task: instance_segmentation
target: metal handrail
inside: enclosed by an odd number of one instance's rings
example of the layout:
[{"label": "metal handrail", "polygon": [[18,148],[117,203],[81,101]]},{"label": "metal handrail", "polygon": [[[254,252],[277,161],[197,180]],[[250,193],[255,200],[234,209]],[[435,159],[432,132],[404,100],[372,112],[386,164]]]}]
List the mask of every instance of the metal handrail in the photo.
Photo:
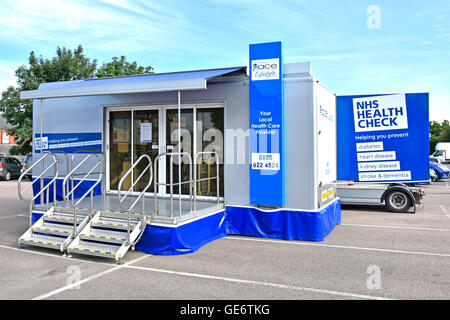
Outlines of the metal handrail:
[{"label": "metal handrail", "polygon": [[[151,158],[145,154],[139,157],[139,158],[133,165],[122,177],[119,182],[118,187],[118,195],[119,205],[122,210],[128,212],[127,244],[134,245],[139,240],[140,235],[132,244],[130,240],[131,227],[130,218],[131,212],[140,199],[142,198],[142,214],[141,235],[145,228],[145,224],[147,216],[145,212],[145,194],[148,189],[151,185],[153,177],[153,171]],[[144,175],[149,168],[149,180],[145,188],[141,192],[131,206],[127,209],[123,208],[123,203],[129,194],[137,183]],[[144,159],[148,159],[148,164],[147,166],[126,192],[124,197],[122,199],[122,192],[121,190],[122,184],[129,175],[134,172],[134,168]]]},{"label": "metal handrail", "polygon": [[[217,152],[209,152],[203,151],[205,152],[197,152],[194,158],[194,206],[194,210],[197,210],[197,202],[196,204],[197,196],[197,183],[201,181],[206,181],[216,179],[217,187],[217,201],[218,205],[220,202],[219,181],[219,157]],[[200,163],[197,163],[197,158],[198,160],[199,155],[207,155],[205,154],[214,155],[216,166],[216,177],[210,177],[201,179],[197,179],[197,165]]]},{"label": "metal handrail", "polygon": [[[66,204],[74,208],[74,231],[72,237],[76,237],[77,221],[77,208],[80,203],[85,199],[88,194],[90,194],[90,213],[89,217],[92,218],[94,212],[93,203],[93,191],[98,184],[102,181],[102,159],[96,154],[90,154],[86,157],[75,167],[74,166],[73,162],[72,165],[73,168],[64,179],[63,184],[63,199]],[[88,178],[97,167],[99,167],[99,177],[91,187],[75,202],[74,197],[74,193],[77,188]],[[84,177],[80,180],[76,186],[73,186],[73,177],[76,171],[87,161],[92,157],[98,158],[96,164],[92,167],[90,171],[84,175]],[[68,193],[66,192],[67,186],[66,186],[69,179],[71,179],[72,185],[72,190]],[[69,199],[72,194],[72,200],[70,203]],[[92,174],[97,174],[96,172]]]},{"label": "metal handrail", "polygon": [[[30,227],[32,224],[32,212],[34,201],[40,196],[42,201],[41,195],[46,191],[46,207],[48,212],[49,194],[49,188],[53,183],[53,205],[57,204],[56,203],[56,181],[58,177],[59,171],[58,164],[58,160],[55,154],[51,152],[48,152],[35,162],[21,174],[18,180],[18,194],[20,199],[24,202],[30,204]],[[22,191],[22,181],[23,177],[27,175],[35,166],[45,160],[45,159],[50,156],[53,158],[53,162],[27,187]],[[54,178],[46,185],[44,187],[42,182],[41,184],[41,188],[39,192],[30,200],[24,199],[23,195],[25,191],[32,187],[35,182],[44,178],[44,175],[52,168],[54,168]]]},{"label": "metal handrail", "polygon": [[[50,152],[57,154],[55,153],[62,153],[66,160],[66,176],[68,175],[70,168],[70,162],[68,154],[64,151],[60,150],[54,150]],[[44,153],[47,153],[51,151],[49,151],[44,151]]]},{"label": "metal handrail", "polygon": [[[155,175],[154,184],[154,213],[158,215],[158,207],[157,200],[158,190],[158,186],[162,185],[166,186],[170,186],[170,214],[173,219],[173,186],[178,184],[180,195],[181,193],[181,185],[189,183],[190,184],[189,188],[190,196],[189,194],[190,200],[190,211],[192,211],[192,185],[193,181],[192,176],[192,158],[189,152],[172,152],[170,153],[166,152],[162,152],[155,158],[154,167],[155,165],[154,172],[158,172],[157,169],[157,165],[160,158],[164,156],[170,156],[170,183],[161,183],[157,181],[157,177]],[[173,156],[178,156],[180,157],[184,155],[187,156],[189,160],[190,177],[189,181],[181,181],[181,177],[179,177],[179,182],[174,184],[173,179]],[[181,218],[181,196],[179,196],[179,215]],[[181,166],[181,160],[179,165]]]},{"label": "metal handrail", "polygon": [[[71,160],[72,160],[72,168],[73,170],[73,165],[76,153],[77,154],[85,153],[94,154],[101,154],[102,156],[103,162],[105,162],[105,156],[102,150],[77,150],[73,152]],[[104,173],[104,168],[105,170],[104,166],[103,169],[100,171],[103,175]]]},{"label": "metal handrail", "polygon": [[[88,150],[80,149],[82,150],[77,150],[73,152],[71,159],[71,163],[72,163],[71,169],[73,170],[75,161],[75,158],[76,154],[84,153],[95,154],[101,154],[103,162],[103,163],[107,163],[106,162],[105,156],[102,150],[95,149],[93,150]],[[72,175],[71,184],[72,189],[74,186],[74,176],[83,175],[81,174],[77,174],[75,173]],[[105,167],[104,165],[103,167],[101,167],[98,174],[102,174],[103,176],[105,173],[104,171]],[[102,181],[102,190],[104,190],[103,179]],[[72,196],[72,200],[73,202],[73,198]],[[95,174],[97,173],[92,173]]]}]

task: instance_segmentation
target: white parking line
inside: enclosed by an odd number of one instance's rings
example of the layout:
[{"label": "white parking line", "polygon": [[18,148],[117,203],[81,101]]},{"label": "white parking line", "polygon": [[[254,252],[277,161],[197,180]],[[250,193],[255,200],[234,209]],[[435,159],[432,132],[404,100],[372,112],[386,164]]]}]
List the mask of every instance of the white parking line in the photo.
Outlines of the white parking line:
[{"label": "white parking line", "polygon": [[446,208],[442,205],[436,205],[440,207],[442,211],[446,214],[450,214],[449,213]]},{"label": "white parking line", "polygon": [[429,228],[411,227],[403,226],[399,226],[379,225],[374,225],[368,224],[370,225],[360,224],[340,224],[340,226],[352,226],[359,227],[386,228],[399,229],[414,230],[433,231],[439,231],[450,232],[450,229]]},{"label": "white parking line", "polygon": [[18,214],[20,215],[13,215],[5,216],[1,216],[0,219],[10,218],[17,217],[30,217],[26,215]]},{"label": "white parking line", "polygon": [[442,205],[433,205],[431,206],[436,206],[441,208],[442,212],[444,213],[446,217],[450,217],[450,215],[447,209]]},{"label": "white parking line", "polygon": [[[117,265],[109,263],[103,263],[91,261],[80,260],[80,261],[90,263],[106,265],[112,266],[112,268],[91,276],[87,278],[58,289],[52,291],[34,298],[33,300],[41,300],[79,286],[82,284],[110,273],[122,268],[162,273],[198,278],[246,284],[272,287],[276,288],[327,294],[347,297],[351,297],[363,299],[386,300],[392,300],[394,299],[377,296],[364,295],[338,291],[313,288],[294,286],[276,283],[265,282],[241,279],[224,277],[202,274],[175,271],[137,266],[132,266],[132,264],[152,255],[145,255],[123,265]],[[75,259],[56,255],[6,246],[0,244],[0,248],[52,257],[72,261]]]},{"label": "white parking line", "polygon": [[129,266],[129,265],[124,268],[133,269],[161,273],[190,277],[213,280],[253,285],[270,287],[282,289],[286,289],[300,291],[306,291],[316,293],[320,293],[324,294],[358,298],[362,299],[385,300],[394,300],[394,299],[383,297],[357,294],[345,292],[313,288],[304,287],[288,285],[276,283],[257,281],[233,278],[224,277],[202,274],[175,271],[171,270],[151,268],[138,266]]},{"label": "white parking line", "polygon": [[450,257],[450,254],[436,253],[423,252],[409,251],[398,250],[378,248],[357,247],[353,246],[333,245],[314,243],[309,243],[297,241],[278,240],[264,239],[253,238],[249,237],[230,236],[221,239],[234,240],[252,241],[259,242],[263,242],[280,244],[291,245],[307,246],[322,247],[330,248],[347,249],[369,251],[375,251],[393,253],[397,253],[419,255],[435,256],[446,257]]},{"label": "white parking line", "polygon": [[131,264],[139,261],[144,259],[145,258],[150,257],[150,255],[145,255],[126,263],[122,265],[117,265],[112,268],[93,275],[89,277],[58,289],[52,291],[34,298],[31,300],[42,300],[65,291],[72,289],[92,280],[96,279],[104,275],[111,273],[127,266]]}]

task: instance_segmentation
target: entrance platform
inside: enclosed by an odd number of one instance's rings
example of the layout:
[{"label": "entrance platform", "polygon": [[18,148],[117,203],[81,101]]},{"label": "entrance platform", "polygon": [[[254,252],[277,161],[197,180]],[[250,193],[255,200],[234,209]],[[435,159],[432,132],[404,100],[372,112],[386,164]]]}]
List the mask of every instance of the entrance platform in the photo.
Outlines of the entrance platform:
[{"label": "entrance platform", "polygon": [[[151,218],[151,223],[164,224],[172,226],[203,216],[224,208],[224,204],[209,200],[201,200],[197,198],[196,203],[197,211],[193,209],[194,203],[188,199],[182,198],[181,201],[177,198],[173,198],[173,210],[171,214],[171,201],[169,197],[158,197],[157,202],[157,213],[155,213],[155,201],[154,197],[149,195],[145,199],[145,211]],[[98,195],[93,197],[93,208],[97,211],[123,213],[120,207],[117,194],[107,194],[103,195]],[[78,210],[86,211],[90,210],[90,198],[86,197],[78,206]],[[69,213],[73,212],[73,208],[66,206],[65,201],[57,201],[57,206]],[[131,213],[142,213],[142,201],[139,201]],[[135,196],[129,195],[125,201],[124,208],[135,201]],[[35,206],[36,210],[45,210],[44,206]]]}]

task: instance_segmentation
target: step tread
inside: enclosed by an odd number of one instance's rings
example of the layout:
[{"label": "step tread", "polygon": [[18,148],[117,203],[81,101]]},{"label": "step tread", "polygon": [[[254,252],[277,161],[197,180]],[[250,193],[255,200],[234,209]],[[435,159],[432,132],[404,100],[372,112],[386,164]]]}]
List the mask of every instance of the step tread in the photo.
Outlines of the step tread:
[{"label": "step tread", "polygon": [[[44,216],[44,221],[47,222],[47,221],[54,222],[72,222],[73,224],[74,219],[73,215],[53,214],[55,215],[52,215]],[[77,214],[77,223],[78,221],[80,222],[82,221],[87,217],[83,215],[78,216]]]},{"label": "step tread", "polygon": [[58,224],[45,222],[42,226],[32,226],[32,231],[35,232],[39,232],[46,231],[55,232],[63,234],[71,234],[73,231],[73,225]]},{"label": "step tread", "polygon": [[21,238],[20,241],[22,241],[28,244],[35,244],[39,243],[47,245],[59,246],[60,244],[66,240],[66,237],[57,237],[45,235],[36,234],[32,234],[31,237],[27,238]]},{"label": "step tread", "polygon": [[[109,227],[114,227],[127,228],[128,226],[128,221],[123,219],[110,219],[102,218],[101,216],[100,220],[96,221],[92,221],[90,225],[95,226],[104,227],[102,226]],[[130,222],[132,229],[139,223],[136,221],[131,220]]]},{"label": "step tread", "polygon": [[73,246],[69,246],[69,251],[88,254],[91,253],[98,253],[103,254],[114,256],[120,247],[120,245],[114,246],[116,245],[111,245],[95,243],[83,241],[78,244],[79,245]]},{"label": "step tread", "polygon": [[80,237],[86,237],[92,239],[100,239],[113,240],[122,241],[126,240],[127,236],[127,232],[105,230],[97,229],[92,229],[89,233],[85,234],[81,234]]},{"label": "step tread", "polygon": [[[100,215],[101,217],[106,219],[110,218],[115,219],[128,219],[128,214],[127,212],[115,211],[100,211]],[[141,213],[131,213],[130,218],[131,216],[131,220],[140,220],[143,218],[142,217]]]}]

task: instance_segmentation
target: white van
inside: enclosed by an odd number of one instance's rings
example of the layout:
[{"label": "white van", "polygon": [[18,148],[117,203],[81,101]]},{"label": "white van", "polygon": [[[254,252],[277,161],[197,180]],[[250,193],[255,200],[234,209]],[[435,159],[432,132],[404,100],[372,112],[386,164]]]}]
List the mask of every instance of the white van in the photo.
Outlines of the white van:
[{"label": "white van", "polygon": [[435,151],[431,156],[439,160],[439,162],[445,163],[450,161],[450,142],[440,142],[436,144]]}]

